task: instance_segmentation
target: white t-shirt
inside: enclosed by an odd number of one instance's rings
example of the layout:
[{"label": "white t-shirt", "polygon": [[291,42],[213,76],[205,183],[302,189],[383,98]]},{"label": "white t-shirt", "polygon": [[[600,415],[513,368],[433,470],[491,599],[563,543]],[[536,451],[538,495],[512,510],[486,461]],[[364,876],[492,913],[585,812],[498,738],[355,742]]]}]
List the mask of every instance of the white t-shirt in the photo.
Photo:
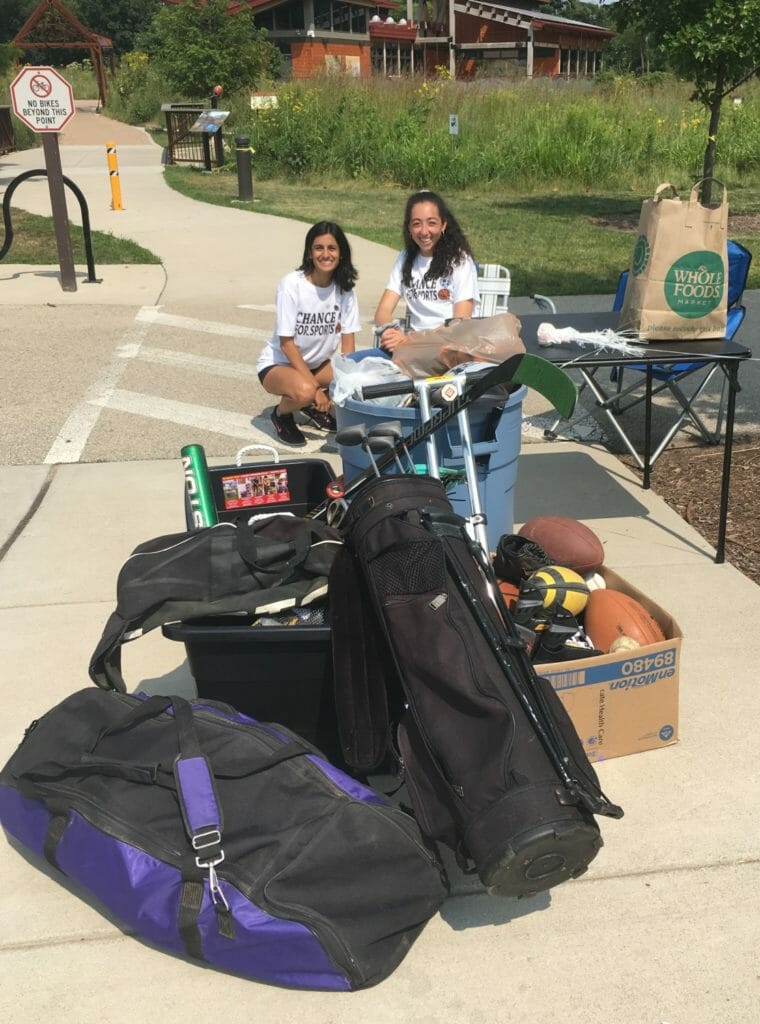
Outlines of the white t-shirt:
[{"label": "white t-shirt", "polygon": [[386,289],[403,297],[410,316],[410,326],[412,330],[432,329],[440,326],[453,315],[454,304],[461,301],[473,300],[473,315],[476,315],[480,302],[477,280],[477,268],[471,257],[465,256],[460,263],[455,264],[451,275],[428,281],[424,279],[432,261],[432,256],[417,255],[412,266],[410,287],[403,285],[402,274],[405,255],[402,251],[395,261]]},{"label": "white t-shirt", "polygon": [[288,274],[279,283],[276,295],[276,320],[274,333],[270,341],[264,346],[257,363],[257,370],[260,371],[270,366],[288,364],[288,360],[280,346],[280,337],[293,337],[308,367],[313,370],[330,358],[338,348],[343,334],[357,333],[361,326],[355,290],[344,292],[334,282],[326,287],[318,287],[308,281],[303,271],[298,270]]}]

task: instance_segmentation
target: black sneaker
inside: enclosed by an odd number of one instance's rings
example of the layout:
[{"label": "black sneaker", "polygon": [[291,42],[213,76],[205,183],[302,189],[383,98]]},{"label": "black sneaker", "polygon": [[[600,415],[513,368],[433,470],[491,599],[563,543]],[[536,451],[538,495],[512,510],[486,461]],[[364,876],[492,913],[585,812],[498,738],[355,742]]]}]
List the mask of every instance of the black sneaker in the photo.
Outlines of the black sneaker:
[{"label": "black sneaker", "polygon": [[280,415],[277,411],[276,405],[272,410],[270,417],[273,424],[279,441],[289,446],[296,447],[306,447],[307,441],[304,435],[296,425],[292,414]]},{"label": "black sneaker", "polygon": [[337,431],[337,424],[335,418],[328,413],[319,410],[313,405],[304,407],[300,410],[302,414],[310,424],[320,430],[331,432]]}]

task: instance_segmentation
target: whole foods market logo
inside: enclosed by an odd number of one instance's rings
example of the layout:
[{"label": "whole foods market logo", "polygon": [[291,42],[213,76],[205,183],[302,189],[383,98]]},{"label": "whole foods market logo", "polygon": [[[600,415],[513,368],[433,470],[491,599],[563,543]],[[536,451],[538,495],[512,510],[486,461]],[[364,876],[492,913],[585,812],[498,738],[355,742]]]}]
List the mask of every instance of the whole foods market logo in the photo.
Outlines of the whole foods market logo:
[{"label": "whole foods market logo", "polygon": [[633,273],[637,276],[645,270],[649,262],[651,249],[646,237],[640,234],[635,244],[633,256]]},{"label": "whole foods market logo", "polygon": [[664,287],[665,297],[671,309],[680,316],[689,319],[696,319],[709,313],[722,303],[724,294],[724,266],[722,258],[715,253],[704,251],[694,251],[683,256],[671,266],[665,278]]}]

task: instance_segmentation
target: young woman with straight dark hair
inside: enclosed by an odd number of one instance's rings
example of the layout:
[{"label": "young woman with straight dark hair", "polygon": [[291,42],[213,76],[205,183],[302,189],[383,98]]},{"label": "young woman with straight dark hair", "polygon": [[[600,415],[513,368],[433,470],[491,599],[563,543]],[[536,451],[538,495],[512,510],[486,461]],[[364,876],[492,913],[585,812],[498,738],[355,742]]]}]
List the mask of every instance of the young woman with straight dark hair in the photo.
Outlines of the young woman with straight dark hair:
[{"label": "young woman with straight dark hair", "polygon": [[293,447],[303,447],[307,441],[292,415],[298,410],[314,426],[322,430],[336,430],[327,389],[333,378],[330,358],[339,348],[344,355],[355,351],[355,333],[360,330],[360,319],[354,287],[358,275],[353,265],[350,246],[343,230],[335,222],[321,221],[311,227],[306,236],[302,261],[298,269],[286,275],[279,283],[276,296],[276,322],[273,336],[261,353],[257,366],[259,379],[266,391],[281,398],[270,414],[279,441]]}]

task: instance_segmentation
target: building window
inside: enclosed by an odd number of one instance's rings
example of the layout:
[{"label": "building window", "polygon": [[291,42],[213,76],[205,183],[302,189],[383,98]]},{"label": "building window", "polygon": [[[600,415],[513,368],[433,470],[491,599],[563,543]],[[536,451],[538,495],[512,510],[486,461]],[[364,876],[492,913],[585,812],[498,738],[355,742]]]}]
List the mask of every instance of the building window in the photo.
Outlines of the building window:
[{"label": "building window", "polygon": [[340,0],[314,0],[314,26],[316,30],[344,33],[363,34],[367,33],[367,8],[353,6]]},{"label": "building window", "polygon": [[282,31],[304,29],[304,12],[302,3],[293,2],[271,10],[255,14],[254,21],[256,28],[272,31],[278,30]]},{"label": "building window", "polygon": [[373,73],[388,76],[396,76],[421,71],[423,67],[421,48],[414,48],[410,42],[387,41],[373,43],[371,49],[371,65]]},{"label": "building window", "polygon": [[332,7],[331,0],[315,0],[314,5],[314,21],[315,29],[331,31],[332,27]]},{"label": "building window", "polygon": [[384,63],[384,47],[383,43],[373,43],[371,47],[371,62],[372,72],[376,74],[383,74],[385,70]]},{"label": "building window", "polygon": [[332,7],[333,31],[347,33],[351,32],[351,15],[350,6],[345,3],[333,1]]}]

